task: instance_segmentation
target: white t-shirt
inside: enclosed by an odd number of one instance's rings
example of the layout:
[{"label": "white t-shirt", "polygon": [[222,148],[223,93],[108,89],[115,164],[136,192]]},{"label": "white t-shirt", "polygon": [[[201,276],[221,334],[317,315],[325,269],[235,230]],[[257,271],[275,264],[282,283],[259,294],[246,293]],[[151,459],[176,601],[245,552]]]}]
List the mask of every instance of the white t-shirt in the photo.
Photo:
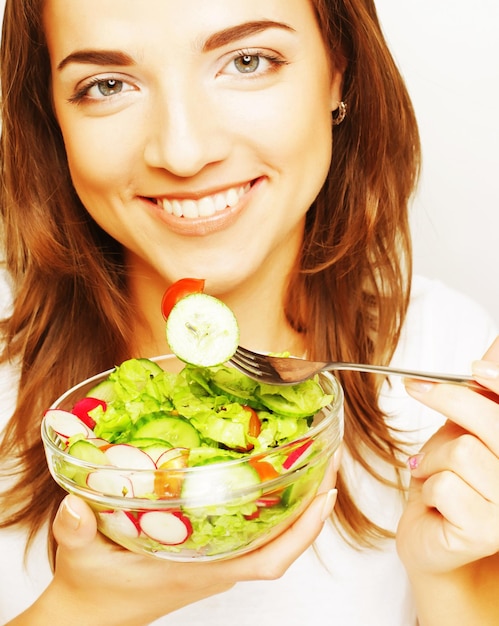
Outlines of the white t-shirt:
[{"label": "white t-shirt", "polygon": [[[396,554],[393,540],[385,542],[379,550],[356,551],[344,543],[332,525],[327,524],[316,543],[315,549],[310,549],[299,558],[280,580],[240,583],[229,591],[194,604],[154,622],[155,626],[253,626],[304,626],[308,624],[328,624],[336,626],[416,626],[416,616],[405,571]],[[490,318],[471,300],[437,282],[416,277],[406,324],[392,364],[406,367],[453,372],[468,372],[472,360],[480,358],[495,336],[496,331]],[[0,624],[18,614],[40,594],[50,579],[44,536],[40,536],[29,556],[27,568],[23,568],[24,533],[2,529],[0,536]],[[397,377],[383,390],[382,403],[392,425],[405,431],[415,450],[442,424],[444,418],[410,398]],[[347,455],[343,463],[348,471],[352,493],[357,494],[363,510],[378,522],[395,530],[402,507],[400,495],[377,482],[363,470],[354,465]],[[6,423],[15,402],[16,368],[3,366],[0,370],[0,428]],[[9,303],[8,285],[0,279],[0,303]]]}]

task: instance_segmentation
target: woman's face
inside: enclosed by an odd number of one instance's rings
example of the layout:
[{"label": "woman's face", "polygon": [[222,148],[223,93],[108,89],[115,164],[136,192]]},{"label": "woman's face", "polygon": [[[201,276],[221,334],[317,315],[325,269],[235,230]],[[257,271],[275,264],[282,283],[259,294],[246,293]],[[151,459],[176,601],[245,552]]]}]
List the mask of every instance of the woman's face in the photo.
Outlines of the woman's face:
[{"label": "woman's face", "polygon": [[184,276],[203,276],[214,293],[233,288],[272,263],[290,268],[301,243],[305,214],[324,182],[331,156],[331,112],[341,98],[341,74],[331,69],[310,0],[96,0],[46,0],[44,23],[51,60],[54,109],[64,138],[73,183],[85,207],[96,221],[125,247],[131,267],[163,285]]}]

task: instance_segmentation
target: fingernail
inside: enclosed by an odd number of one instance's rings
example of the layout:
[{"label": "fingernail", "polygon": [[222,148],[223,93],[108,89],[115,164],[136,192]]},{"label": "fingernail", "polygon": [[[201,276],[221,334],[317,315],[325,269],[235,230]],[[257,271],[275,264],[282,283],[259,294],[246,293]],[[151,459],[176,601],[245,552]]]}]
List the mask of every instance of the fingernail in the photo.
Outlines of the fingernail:
[{"label": "fingernail", "polygon": [[321,521],[324,522],[331,516],[337,497],[337,489],[330,489],[327,493],[322,509],[321,514]]},{"label": "fingernail", "polygon": [[479,377],[487,379],[499,379],[499,365],[495,363],[487,361],[474,361],[472,364],[472,371],[473,375]]},{"label": "fingernail", "polygon": [[77,530],[79,527],[81,522],[81,518],[80,516],[71,505],[72,496],[67,496],[64,500],[61,506],[60,512],[64,521],[68,526],[74,530]]},{"label": "fingernail", "polygon": [[405,379],[404,381],[406,388],[417,393],[426,393],[430,391],[434,387],[435,383],[413,379]]},{"label": "fingernail", "polygon": [[421,454],[417,454],[410,457],[409,458],[407,462],[409,467],[411,471],[416,470],[419,466],[423,457],[424,457],[424,453],[419,453]]}]

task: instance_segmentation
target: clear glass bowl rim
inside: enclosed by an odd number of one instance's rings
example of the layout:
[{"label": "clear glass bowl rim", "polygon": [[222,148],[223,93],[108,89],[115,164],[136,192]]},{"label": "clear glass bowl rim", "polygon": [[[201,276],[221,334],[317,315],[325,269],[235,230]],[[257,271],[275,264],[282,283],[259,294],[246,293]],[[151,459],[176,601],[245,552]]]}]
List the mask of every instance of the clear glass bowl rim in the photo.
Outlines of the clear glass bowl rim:
[{"label": "clear glass bowl rim", "polygon": [[[341,440],[343,436],[343,410],[344,397],[343,390],[338,380],[327,371],[319,375],[321,382],[325,381],[331,387],[325,392],[334,394],[334,402],[327,405],[317,414],[326,413],[325,417],[313,426],[300,438],[277,447],[269,449],[263,452],[250,453],[242,457],[200,466],[175,469],[144,469],[122,468],[100,465],[81,460],[62,450],[53,440],[46,426],[45,418],[42,419],[41,434],[44,445],[51,456],[56,455],[64,462],[81,469],[91,471],[103,471],[122,476],[127,474],[144,474],[152,472],[156,475],[164,474],[177,477],[205,473],[210,469],[214,474],[219,471],[229,470],[255,460],[264,461],[269,458],[295,448],[311,438],[316,438],[331,426],[334,420],[339,420],[338,428],[339,432],[337,439]],[[90,388],[108,376],[115,368],[110,369],[87,378],[69,389],[50,405],[50,409],[59,408],[66,400],[74,395],[76,400],[81,389]],[[82,489],[80,494],[88,497],[95,494],[96,500],[130,506],[135,502],[156,502],[145,498],[124,497],[100,494],[91,490]],[[294,475],[292,470],[271,480],[262,482],[261,486],[267,491],[276,486],[282,485],[283,477]],[[160,364],[165,361],[178,360],[174,355],[161,355],[149,359]],[[235,497],[244,494],[244,489],[232,492]],[[300,470],[304,465],[300,465],[295,471]],[[175,501],[182,502],[181,498]],[[172,505],[174,500],[169,500]]]}]

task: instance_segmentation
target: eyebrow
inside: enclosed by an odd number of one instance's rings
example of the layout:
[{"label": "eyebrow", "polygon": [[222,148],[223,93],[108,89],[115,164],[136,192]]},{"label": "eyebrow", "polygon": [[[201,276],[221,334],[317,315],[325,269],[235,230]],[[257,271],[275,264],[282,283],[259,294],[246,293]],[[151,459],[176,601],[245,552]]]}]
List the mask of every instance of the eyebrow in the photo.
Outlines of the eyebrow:
[{"label": "eyebrow", "polygon": [[56,66],[59,71],[71,63],[77,63],[101,65],[107,65],[128,66],[133,64],[133,59],[128,55],[120,51],[106,50],[82,50],[71,53],[67,56]]},{"label": "eyebrow", "polygon": [[253,21],[227,28],[210,36],[204,43],[202,50],[208,52],[248,36],[254,34],[273,28],[277,28],[289,31],[294,32],[293,28],[287,24],[270,20],[261,20],[257,21]]}]

